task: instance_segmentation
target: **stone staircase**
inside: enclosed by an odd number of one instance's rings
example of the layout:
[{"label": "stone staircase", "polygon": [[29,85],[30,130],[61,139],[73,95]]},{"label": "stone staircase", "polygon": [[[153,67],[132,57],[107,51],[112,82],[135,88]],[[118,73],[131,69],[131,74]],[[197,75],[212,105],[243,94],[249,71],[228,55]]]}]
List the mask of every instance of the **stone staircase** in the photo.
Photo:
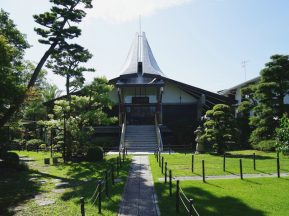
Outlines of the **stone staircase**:
[{"label": "stone staircase", "polygon": [[156,135],[155,126],[153,125],[127,125],[126,129],[125,138],[125,145],[128,151],[141,152],[150,152],[155,151],[155,150],[157,146],[157,139]]}]

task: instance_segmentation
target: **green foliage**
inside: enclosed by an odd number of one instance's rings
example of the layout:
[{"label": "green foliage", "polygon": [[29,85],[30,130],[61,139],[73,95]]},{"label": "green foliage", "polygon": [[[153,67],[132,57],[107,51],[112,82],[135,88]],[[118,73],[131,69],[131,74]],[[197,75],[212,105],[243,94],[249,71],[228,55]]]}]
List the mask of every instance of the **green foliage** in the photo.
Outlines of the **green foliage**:
[{"label": "green foliage", "polygon": [[237,131],[235,125],[234,118],[232,114],[231,109],[228,105],[222,104],[218,104],[214,106],[212,110],[208,110],[206,113],[206,120],[204,124],[204,131],[201,137],[201,138],[204,142],[208,142],[217,153],[219,154],[223,153],[233,145],[231,144],[235,144],[237,139]]},{"label": "green foliage", "polygon": [[[77,26],[86,15],[84,8],[92,8],[91,0],[49,0],[53,5],[50,10],[39,15],[34,15],[35,22],[41,26],[35,29],[36,33],[42,37],[39,42],[50,46],[49,47],[33,71],[25,88],[22,88],[19,94],[15,91],[10,91],[9,103],[0,101],[0,104],[9,104],[9,106],[3,106],[0,108],[5,108],[3,115],[0,115],[0,127],[4,126],[12,117],[16,113],[17,113],[27,97],[27,93],[34,87],[43,66],[52,53],[56,50],[60,50],[68,45],[68,41],[76,38],[81,34],[81,30]],[[15,59],[13,57],[13,62],[20,63],[20,69],[21,67],[22,57],[24,54],[24,49],[29,46],[25,40],[25,38],[15,27],[12,21],[8,19],[8,15],[1,10],[0,19],[1,29],[7,30],[5,31],[1,30],[0,35],[4,35],[8,40],[9,42],[14,43],[18,54]],[[11,86],[7,84],[9,90],[11,90]],[[18,76],[12,76],[17,80]],[[14,71],[21,71],[21,69],[13,70]],[[19,85],[12,85],[15,86],[19,89]],[[19,67],[19,63],[14,65]],[[1,81],[0,86],[2,86]]]},{"label": "green foliage", "polygon": [[26,144],[26,147],[28,151],[34,151],[38,149],[39,147],[43,142],[42,140],[38,139],[30,139],[32,140],[28,140]]},{"label": "green foliage", "polygon": [[6,166],[13,167],[17,167],[19,164],[19,157],[17,153],[12,152],[8,152],[4,155],[3,160],[4,158],[4,163]]},{"label": "green foliage", "polygon": [[[72,95],[70,101],[64,100],[59,100],[55,102],[54,110],[54,115],[50,115],[50,120],[46,121],[41,121],[38,123],[46,127],[54,128],[60,131],[57,138],[68,152],[65,154],[74,154],[80,149],[86,148],[87,141],[94,131],[93,126],[104,125],[109,125],[114,123],[117,119],[114,117],[108,117],[104,110],[112,107],[112,103],[109,97],[109,93],[113,88],[113,86],[109,85],[107,80],[104,78],[96,78],[91,85],[87,86],[82,90],[83,96]],[[66,138],[64,138],[64,125],[66,130]]]},{"label": "green foliage", "polygon": [[257,150],[264,151],[274,151],[275,149],[276,141],[274,140],[264,140],[260,142],[256,145],[253,145],[253,148]]},{"label": "green foliage", "polygon": [[260,141],[265,140],[272,139],[274,136],[275,129],[278,125],[278,121],[287,110],[286,106],[284,103],[284,98],[289,92],[289,55],[273,55],[270,62],[266,63],[265,68],[261,71],[260,75],[260,81],[255,85],[254,90],[253,96],[258,102],[253,109],[254,114],[250,119],[250,125],[255,128],[250,137],[250,141],[253,145],[257,145]]},{"label": "green foliage", "polygon": [[102,148],[98,146],[92,148],[88,148],[87,152],[86,159],[88,162],[93,162],[102,161],[103,159],[103,152],[104,152]]},{"label": "green foliage", "polygon": [[283,116],[280,120],[280,124],[279,128],[276,129],[276,135],[277,139],[276,144],[276,149],[284,154],[289,154],[289,118],[286,116],[288,115],[283,115]]}]

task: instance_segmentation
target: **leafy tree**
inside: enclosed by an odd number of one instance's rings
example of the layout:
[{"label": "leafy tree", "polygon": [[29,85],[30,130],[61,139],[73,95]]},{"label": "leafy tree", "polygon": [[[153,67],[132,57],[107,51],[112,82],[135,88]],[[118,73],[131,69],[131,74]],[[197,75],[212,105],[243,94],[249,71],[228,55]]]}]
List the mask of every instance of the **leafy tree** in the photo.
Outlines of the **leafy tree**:
[{"label": "leafy tree", "polygon": [[[71,99],[70,103],[66,100],[59,100],[55,102],[54,110],[54,114],[50,116],[50,120],[46,121],[40,121],[39,124],[50,127],[57,128],[61,131],[64,131],[65,127],[71,136],[70,142],[65,144],[63,142],[63,133],[60,134],[61,138],[60,139],[63,149],[63,157],[67,160],[75,153],[79,150],[83,150],[87,148],[89,144],[87,142],[88,138],[93,132],[93,126],[102,125],[108,125],[114,123],[116,120],[116,118],[108,116],[104,111],[105,109],[109,109],[112,107],[112,103],[109,97],[108,93],[112,90],[113,86],[108,85],[108,81],[104,78],[96,78],[91,85],[85,86],[82,92],[83,96],[71,95]],[[71,116],[65,116],[69,111]]]},{"label": "leafy tree", "polygon": [[[15,101],[19,100],[19,95],[23,94],[25,89],[25,83],[23,80],[22,71],[25,67],[25,63],[23,61],[24,50],[30,47],[24,35],[18,30],[13,22],[9,17],[8,13],[1,9],[0,12],[0,72],[1,76],[0,83],[1,88],[0,95],[0,122],[4,117],[7,112]],[[0,129],[6,122],[0,123]]]},{"label": "leafy tree", "polygon": [[277,151],[283,152],[283,154],[289,154],[289,119],[287,115],[288,114],[284,114],[282,118],[280,120],[280,128],[279,126],[276,130],[276,136],[277,140],[276,143],[276,147]]},{"label": "leafy tree", "polygon": [[229,150],[230,145],[236,142],[237,132],[235,125],[234,118],[232,114],[231,108],[227,105],[223,104],[218,104],[213,107],[213,109],[206,112],[204,126],[204,131],[202,136],[201,137],[202,141],[210,143],[215,151],[219,154],[220,154],[224,153],[228,148]]},{"label": "leafy tree", "polygon": [[42,96],[42,101],[45,102],[52,100],[56,98],[60,97],[60,96],[62,92],[63,91],[59,90],[57,86],[53,84],[53,85],[48,84],[41,92]]},{"label": "leafy tree", "polygon": [[253,109],[253,115],[250,119],[250,125],[255,128],[252,133],[250,137],[250,141],[253,145],[257,145],[262,140],[272,139],[274,135],[275,129],[278,125],[279,121],[278,121],[287,110],[288,108],[284,102],[284,98],[289,92],[289,62],[288,55],[274,55],[271,57],[271,61],[266,64],[264,69],[260,72],[260,81],[255,85],[254,98],[258,101],[257,105]]},{"label": "leafy tree", "polygon": [[[40,43],[48,45],[49,47],[40,60],[35,69],[27,85],[26,94],[34,86],[38,76],[42,68],[47,60],[54,50],[58,47],[63,47],[67,44],[67,40],[71,40],[80,36],[81,30],[75,25],[81,22],[83,18],[86,14],[83,8],[92,8],[91,0],[49,0],[53,5],[50,11],[39,15],[34,15],[34,18],[37,23],[43,27],[35,28],[35,31],[43,38],[39,40]],[[0,119],[0,127],[2,127],[13,115],[18,110],[20,105],[24,102],[25,98],[27,95],[23,93],[13,100],[13,101],[8,109]],[[22,40],[17,39],[16,42],[17,46],[17,50],[22,50],[28,46],[27,44],[21,45]],[[8,38],[14,35],[14,31],[9,31],[12,29],[7,25]]]}]

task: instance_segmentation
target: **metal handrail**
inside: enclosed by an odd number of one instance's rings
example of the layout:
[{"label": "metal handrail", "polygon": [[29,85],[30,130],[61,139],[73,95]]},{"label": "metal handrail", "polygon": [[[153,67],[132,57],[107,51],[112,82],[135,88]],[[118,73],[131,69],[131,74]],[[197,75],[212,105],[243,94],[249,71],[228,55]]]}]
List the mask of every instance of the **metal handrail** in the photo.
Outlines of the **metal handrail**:
[{"label": "metal handrail", "polygon": [[157,139],[158,151],[163,151],[163,144],[160,130],[157,118],[157,115],[155,115],[155,123],[156,133]]},{"label": "metal handrail", "polygon": [[121,135],[119,149],[120,152],[123,151],[124,147],[125,149],[125,139],[126,125],[126,115],[125,113],[124,120],[124,121],[122,125]]}]

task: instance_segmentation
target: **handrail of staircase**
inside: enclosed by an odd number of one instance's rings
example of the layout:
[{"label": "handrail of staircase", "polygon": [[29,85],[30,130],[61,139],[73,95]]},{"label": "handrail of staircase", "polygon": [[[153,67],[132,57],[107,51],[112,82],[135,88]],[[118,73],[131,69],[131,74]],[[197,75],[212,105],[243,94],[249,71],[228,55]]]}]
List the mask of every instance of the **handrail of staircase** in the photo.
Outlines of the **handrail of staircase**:
[{"label": "handrail of staircase", "polygon": [[119,151],[122,152],[125,147],[125,138],[126,124],[126,113],[124,116],[124,120],[122,125],[121,136],[120,140]]},{"label": "handrail of staircase", "polygon": [[163,151],[163,145],[162,138],[161,134],[160,129],[157,118],[157,115],[155,115],[155,123],[156,135],[157,139],[158,151],[161,151],[159,152]]}]

